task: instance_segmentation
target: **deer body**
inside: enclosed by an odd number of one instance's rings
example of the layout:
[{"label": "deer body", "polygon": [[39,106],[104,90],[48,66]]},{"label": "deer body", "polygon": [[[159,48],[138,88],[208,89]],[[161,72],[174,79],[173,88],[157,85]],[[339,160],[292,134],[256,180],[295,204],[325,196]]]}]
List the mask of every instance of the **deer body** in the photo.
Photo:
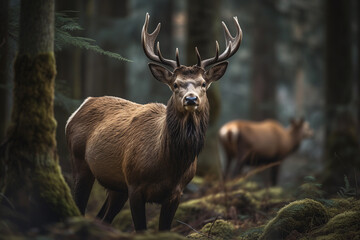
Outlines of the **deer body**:
[{"label": "deer body", "polygon": [[[68,143],[74,154],[75,161],[80,160],[80,163],[74,163],[75,166],[81,165],[84,158],[87,165],[92,174],[105,188],[115,191],[126,191],[128,186],[140,188],[146,202],[153,202],[161,204],[164,199],[180,197],[183,189],[195,174],[196,166],[196,157],[202,147],[208,116],[203,116],[200,121],[196,116],[169,116],[174,118],[174,125],[193,125],[201,131],[197,132],[190,132],[186,135],[175,135],[169,130],[170,126],[166,123],[167,117],[167,108],[162,104],[151,104],[141,105],[120,98],[110,97],[100,97],[98,98],[88,98],[81,107],[71,119],[66,128],[66,134],[68,138]],[[187,142],[187,149],[196,147],[198,150],[184,156],[184,149],[173,143],[174,142]],[[92,113],[92,121],[88,119],[88,113]],[[74,132],[82,134],[73,137]],[[197,124],[192,120],[196,118]],[[208,110],[203,114],[208,115]],[[164,168],[168,171],[160,171]]]},{"label": "deer body", "polygon": [[[240,173],[242,168],[246,165],[258,166],[260,165],[273,163],[282,160],[297,149],[303,139],[311,136],[312,132],[309,128],[308,123],[306,123],[302,120],[298,121],[292,121],[291,125],[287,128],[284,128],[279,122],[272,120],[268,120],[260,122],[254,122],[248,121],[236,120],[225,124],[219,131],[219,139],[226,156],[225,163],[225,174],[233,176]],[[272,168],[271,184],[276,184],[278,166]],[[230,168],[233,161],[236,161],[235,166],[232,172],[230,172]]]},{"label": "deer body", "polygon": [[[91,189],[95,179],[107,189],[107,197],[97,217],[110,223],[129,198],[131,213],[136,231],[146,230],[145,202],[151,202],[161,204],[161,209],[159,223],[159,230],[169,230],[184,188],[191,180],[195,174],[197,157],[203,146],[209,115],[209,105],[206,93],[212,82],[220,79],[225,72],[228,64],[225,60],[236,52],[242,39],[242,33],[236,18],[234,18],[238,32],[234,39],[230,34],[223,23],[227,42],[225,52],[219,55],[217,45],[215,57],[202,61],[197,48],[198,64],[190,67],[180,65],[177,49],[176,54],[176,61],[165,59],[161,54],[158,42],[156,54],[154,50],[154,43],[160,28],[160,23],[151,35],[147,33],[149,17],[147,13],[142,33],[142,42],[145,53],[151,60],[174,68],[173,72],[158,64],[149,63],[149,67],[154,77],[169,87],[173,94],[166,105],[154,103],[146,104],[137,104],[117,97],[93,97],[87,98],[68,120],[65,132],[72,159],[74,182],[74,199],[82,214],[84,214]],[[208,70],[204,68],[213,64]]]}]

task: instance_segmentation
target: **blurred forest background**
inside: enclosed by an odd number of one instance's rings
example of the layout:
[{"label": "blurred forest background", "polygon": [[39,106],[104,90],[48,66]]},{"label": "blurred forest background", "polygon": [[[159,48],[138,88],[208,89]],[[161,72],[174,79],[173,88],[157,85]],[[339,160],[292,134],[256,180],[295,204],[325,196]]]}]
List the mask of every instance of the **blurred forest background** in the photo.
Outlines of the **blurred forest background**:
[{"label": "blurred forest background", "polygon": [[[120,97],[140,103],[157,102],[166,103],[171,94],[168,87],[153,78],[147,66],[148,61],[141,46],[140,35],[146,11],[150,14],[150,32],[161,22],[162,27],[158,37],[164,57],[174,59],[175,47],[179,47],[181,64],[192,65],[196,63],[195,45],[205,59],[215,54],[215,40],[219,41],[221,52],[225,46],[221,21],[225,21],[231,33],[236,33],[232,18],[237,15],[244,35],[239,51],[229,60],[230,64],[224,77],[211,87],[210,97],[211,113],[211,124],[208,134],[207,145],[200,157],[199,174],[217,174],[221,153],[217,141],[217,130],[225,123],[234,119],[263,120],[269,118],[276,119],[287,126],[291,117],[304,117],[310,124],[315,133],[313,138],[303,142],[300,149],[281,165],[279,184],[290,187],[303,181],[304,176],[313,175],[331,187],[343,186],[344,174],[348,177],[350,182],[360,181],[359,136],[360,127],[359,106],[360,87],[359,64],[359,43],[360,3],[355,0],[342,1],[270,0],[259,1],[243,0],[200,0],[196,1],[154,0],[98,0],[60,1],[56,2],[56,12],[67,16],[85,29],[72,31],[73,35],[94,39],[102,49],[119,54],[130,61],[124,61],[75,46],[60,41],[55,43],[55,51],[57,68],[55,102],[55,117],[57,121],[57,147],[64,176],[69,176],[71,169],[64,133],[64,129],[67,119],[86,97],[109,95]],[[6,129],[9,124],[12,105],[13,62],[17,52],[16,33],[14,25],[18,16],[19,0],[9,0],[0,3],[8,2],[9,9],[0,7],[1,24],[0,105],[0,141],[5,138]],[[62,23],[56,22],[56,31],[61,31]]]}]

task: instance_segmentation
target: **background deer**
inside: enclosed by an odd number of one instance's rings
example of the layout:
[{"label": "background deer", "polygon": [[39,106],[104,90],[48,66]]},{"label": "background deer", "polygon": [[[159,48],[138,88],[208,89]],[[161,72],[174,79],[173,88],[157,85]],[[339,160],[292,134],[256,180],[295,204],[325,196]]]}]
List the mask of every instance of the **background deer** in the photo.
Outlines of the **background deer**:
[{"label": "background deer", "polygon": [[[297,150],[302,140],[312,136],[313,132],[310,128],[308,123],[302,119],[300,120],[291,120],[289,128],[284,128],[279,122],[272,120],[268,120],[260,122],[256,122],[237,120],[229,122],[222,126],[219,131],[219,136],[220,142],[225,154],[225,176],[231,177],[241,173],[242,168],[246,165],[258,166],[272,163],[283,160],[287,156],[296,150]],[[276,185],[279,166],[278,165],[271,168],[271,184]],[[232,162],[235,161],[235,166],[231,171]]]},{"label": "background deer", "polygon": [[[233,18],[237,29],[236,37],[232,37],[224,23],[226,50],[219,56],[219,46],[216,41],[216,56],[202,61],[197,48],[195,48],[198,59],[197,65],[188,67],[180,64],[178,49],[176,49],[176,61],[166,59],[162,56],[158,41],[156,53],[154,49],[155,40],[160,30],[160,22],[152,34],[148,34],[149,15],[147,13],[141,36],[143,48],[148,58],[156,62],[173,68],[173,72],[158,64],[149,63],[149,67],[154,77],[159,81],[168,85],[173,93],[166,105],[155,103],[141,105],[117,97],[89,97],[82,104],[70,117],[66,126],[66,136],[72,159],[74,183],[74,197],[79,210],[84,214],[88,199],[95,179],[107,189],[107,197],[98,215],[103,221],[111,222],[129,198],[131,211],[134,225],[137,231],[146,229],[145,202],[151,202],[161,204],[161,210],[159,224],[159,230],[170,230],[172,220],[177,209],[182,191],[195,174],[197,157],[203,146],[209,115],[209,105],[206,92],[212,82],[220,79],[225,72],[228,64],[225,60],[233,55],[239,48],[242,38],[242,32],[236,17]],[[204,68],[214,65],[207,70]]]}]

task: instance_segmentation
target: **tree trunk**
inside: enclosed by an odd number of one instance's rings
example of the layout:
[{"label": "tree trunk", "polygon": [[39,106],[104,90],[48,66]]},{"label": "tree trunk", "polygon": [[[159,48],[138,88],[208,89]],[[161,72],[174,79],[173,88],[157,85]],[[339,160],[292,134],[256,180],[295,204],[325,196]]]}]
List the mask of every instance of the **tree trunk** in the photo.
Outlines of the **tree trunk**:
[{"label": "tree trunk", "polygon": [[277,69],[275,65],[277,63],[275,50],[277,31],[276,25],[277,21],[273,14],[268,6],[264,4],[254,3],[254,16],[256,16],[255,23],[253,30],[253,37],[254,35],[252,51],[253,60],[251,85],[251,100],[250,115],[253,120],[263,120],[267,118],[276,118],[276,86],[277,78],[275,70]]},{"label": "tree trunk", "polygon": [[357,99],[356,103],[357,107],[357,119],[358,137],[358,142],[360,145],[360,2],[358,1],[356,1],[356,5],[357,23],[357,30],[356,28],[357,34],[357,73]]},{"label": "tree trunk", "polygon": [[[164,57],[170,59],[175,59],[175,47],[173,47],[173,23],[172,19],[174,10],[174,0],[168,0],[166,1],[158,1],[154,3],[153,9],[151,13],[152,20],[151,21],[154,27],[149,27],[151,30],[154,29],[157,24],[161,22],[161,32],[158,36],[158,40],[160,44],[161,51]],[[170,94],[169,89],[158,81],[151,81],[150,86],[150,92],[152,96],[156,96],[156,101],[166,104],[169,98]],[[180,55],[182,54],[180,48]]]},{"label": "tree trunk", "polygon": [[8,91],[7,87],[8,83],[8,73],[7,75],[8,67],[8,14],[9,0],[0,0],[0,58],[0,144],[3,140],[5,135],[5,131],[8,119],[7,118],[7,101]]},{"label": "tree trunk", "polygon": [[[84,63],[83,72],[83,83],[84,91],[83,89],[84,96],[102,96],[104,92],[105,88],[103,83],[103,79],[106,79],[107,75],[108,74],[100,60],[101,56],[98,54],[91,51],[88,51],[83,54]],[[81,2],[83,3],[82,9],[85,9],[85,13],[84,22],[83,26],[85,27],[86,35],[94,39],[95,39],[96,30],[99,18],[98,13],[99,1],[95,0],[86,0]]]},{"label": "tree trunk", "polygon": [[[221,31],[221,22],[219,16],[221,1],[215,0],[203,0],[195,1],[187,0],[187,16],[188,20],[187,27],[187,36],[186,51],[187,65],[195,65],[197,61],[195,49],[197,46],[203,60],[204,59],[215,56],[215,42],[217,39],[220,43],[224,42],[219,39],[218,33]],[[218,83],[213,83],[207,92],[210,106],[210,125],[207,133],[205,145],[203,150],[199,157],[197,173],[201,175],[213,175],[217,176],[219,173],[219,165],[220,161],[219,157],[217,139],[217,127],[216,125],[221,111],[220,92]],[[224,47],[222,48],[220,46],[220,52]]]},{"label": "tree trunk", "polygon": [[354,169],[360,169],[356,123],[354,115],[356,111],[352,109],[351,104],[353,100],[352,88],[353,84],[351,76],[351,32],[350,9],[350,1],[342,1],[330,0],[326,2],[326,87],[325,91],[326,97],[326,128],[325,151],[326,170],[324,178],[324,185],[329,189],[338,189],[338,187],[344,185],[343,179],[346,174],[352,183],[354,175]]},{"label": "tree trunk", "polygon": [[1,148],[1,153],[7,168],[3,189],[5,195],[15,207],[16,213],[24,216],[24,221],[19,224],[25,229],[32,226],[38,226],[46,223],[59,221],[72,216],[78,216],[79,212],[71,196],[69,188],[65,182],[60,170],[56,148],[55,132],[56,126],[53,109],[54,93],[54,81],[56,73],[56,68],[53,50],[54,38],[54,0],[40,0],[32,1],[22,0],[20,14],[19,50],[15,61],[14,100],[10,126],[7,132],[7,140]]},{"label": "tree trunk", "polygon": [[[100,63],[102,63],[105,70],[106,79],[104,75],[105,85],[104,94],[106,95],[115,96],[119,97],[126,98],[127,88],[126,82],[127,72],[127,63],[123,61],[116,60],[108,57],[109,56],[98,56],[99,59],[101,59]],[[129,4],[128,0],[124,0],[120,1],[116,0],[103,0],[99,4],[98,12],[99,18],[108,20],[115,19],[123,18],[127,17],[129,8]],[[126,52],[126,45],[119,43],[117,45],[111,44],[104,42],[103,48],[109,51],[119,52],[121,50],[122,53]],[[98,24],[97,29],[102,28]]]}]

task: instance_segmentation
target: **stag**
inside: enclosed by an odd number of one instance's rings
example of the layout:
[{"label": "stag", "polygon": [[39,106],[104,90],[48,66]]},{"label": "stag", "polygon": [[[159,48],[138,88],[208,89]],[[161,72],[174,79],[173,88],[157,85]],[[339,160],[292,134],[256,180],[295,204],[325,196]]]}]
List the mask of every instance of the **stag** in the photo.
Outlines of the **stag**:
[{"label": "stag", "polygon": [[[242,38],[242,32],[236,17],[233,18],[237,29],[236,37],[232,37],[224,23],[226,46],[224,52],[219,55],[219,46],[217,42],[215,56],[208,59],[202,60],[197,48],[195,48],[198,60],[196,65],[188,67],[180,64],[178,48],[175,56],[176,60],[165,59],[161,54],[159,41],[155,48],[155,41],[160,30],[160,22],[152,34],[148,34],[149,14],[146,14],[145,21],[141,35],[142,46],[147,57],[157,63],[149,63],[149,67],[152,74],[157,80],[167,85],[171,89],[172,94],[166,106],[158,103],[139,104],[120,98],[107,96],[101,97],[89,97],[82,104],[69,118],[65,129],[66,137],[72,160],[74,184],[73,195],[79,210],[84,214],[90,193],[95,179],[107,190],[107,197],[97,217],[110,223],[129,198],[130,207],[135,231],[146,230],[145,202],[161,204],[161,209],[159,223],[159,230],[169,230],[181,196],[184,188],[192,179],[196,170],[197,157],[203,147],[209,116],[209,105],[206,93],[212,82],[219,80],[225,72],[228,64],[225,60],[232,56],[239,48]],[[174,71],[167,70],[163,65],[170,67]]]},{"label": "stag", "polygon": [[[267,120],[259,122],[236,120],[229,122],[222,126],[219,131],[219,137],[220,143],[225,154],[225,168],[224,175],[228,177],[233,177],[238,174],[240,174],[242,169],[245,165],[256,166],[264,165],[282,161],[287,156],[297,150],[302,140],[312,136],[313,132],[310,128],[308,123],[302,119],[297,120],[291,119],[289,128],[284,128],[280,123],[274,120]],[[271,168],[271,184],[274,185],[277,183],[277,178],[279,167],[279,165],[276,165]],[[234,169],[230,169],[234,162],[235,164]]]}]

